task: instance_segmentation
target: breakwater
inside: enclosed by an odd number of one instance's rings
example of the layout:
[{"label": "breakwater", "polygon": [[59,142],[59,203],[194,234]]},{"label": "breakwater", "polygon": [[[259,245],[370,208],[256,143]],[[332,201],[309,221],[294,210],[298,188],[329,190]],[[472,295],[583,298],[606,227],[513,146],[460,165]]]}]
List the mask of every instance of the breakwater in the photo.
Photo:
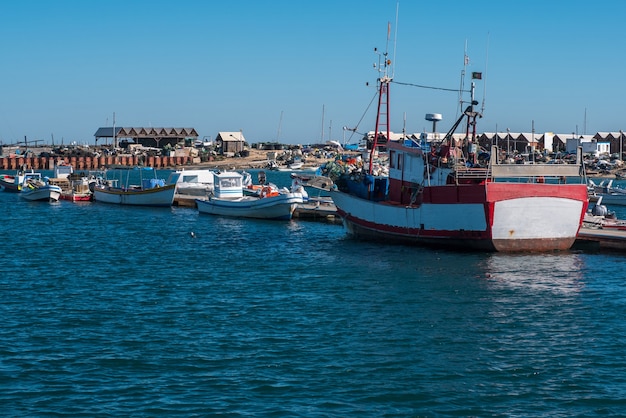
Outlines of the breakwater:
[{"label": "breakwater", "polygon": [[71,165],[77,170],[97,170],[107,168],[113,166],[134,166],[141,165],[156,168],[169,168],[192,163],[193,158],[189,156],[146,156],[124,155],[110,155],[108,156],[93,157],[87,156],[75,156],[69,157],[65,156],[35,157],[9,156],[0,158],[0,170],[32,169],[53,170],[56,165]]}]

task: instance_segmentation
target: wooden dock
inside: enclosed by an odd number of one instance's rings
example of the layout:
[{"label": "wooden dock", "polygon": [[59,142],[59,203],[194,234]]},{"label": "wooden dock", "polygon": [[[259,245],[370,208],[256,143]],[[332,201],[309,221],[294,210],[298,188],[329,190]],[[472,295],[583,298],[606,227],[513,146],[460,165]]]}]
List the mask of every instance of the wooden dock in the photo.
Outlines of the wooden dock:
[{"label": "wooden dock", "polygon": [[312,199],[307,202],[297,205],[292,217],[301,219],[321,221],[333,223],[342,223],[341,219],[337,214],[336,207],[332,201],[332,200],[319,199],[321,200]]},{"label": "wooden dock", "polygon": [[591,228],[581,228],[579,232],[573,248],[575,249],[588,250],[603,250],[626,251],[626,230],[614,228],[603,228],[599,229]]},{"label": "wooden dock", "polygon": [[[293,218],[296,219],[320,221],[334,223],[341,223],[340,217],[336,215],[336,208],[332,202],[333,201],[317,200],[315,198],[306,203],[299,204],[296,208],[293,214]],[[173,206],[194,208],[198,207],[195,200],[201,196],[192,196],[175,194]]]},{"label": "wooden dock", "polygon": [[177,193],[176,195],[175,193],[174,199],[173,206],[184,207],[196,208],[197,206],[195,199],[200,198],[200,196],[181,195]]}]

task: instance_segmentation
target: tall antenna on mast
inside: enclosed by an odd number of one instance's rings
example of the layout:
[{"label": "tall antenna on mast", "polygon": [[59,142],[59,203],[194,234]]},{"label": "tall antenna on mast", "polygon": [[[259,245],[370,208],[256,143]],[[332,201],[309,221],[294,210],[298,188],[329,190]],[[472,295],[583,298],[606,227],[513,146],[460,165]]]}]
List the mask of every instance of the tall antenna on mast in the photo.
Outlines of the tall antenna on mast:
[{"label": "tall antenna on mast", "polygon": [[465,40],[464,53],[464,61],[463,68],[461,74],[460,86],[459,91],[459,104],[457,110],[457,114],[463,111],[463,101],[464,83],[466,72],[466,68],[469,64],[470,63],[468,54],[467,53],[467,40]]},{"label": "tall antenna on mast", "polygon": [[283,112],[281,109],[281,111],[278,128],[277,135],[276,143],[277,142],[278,144],[280,136],[281,132],[282,123],[283,117]]},{"label": "tall antenna on mast", "polygon": [[486,50],[485,67],[485,71],[484,69],[485,75],[485,80],[483,83],[483,96],[481,108],[481,114],[484,114],[486,95],[486,80],[488,64],[488,60],[489,40],[489,33],[488,31],[487,38],[487,46]]},{"label": "tall antenna on mast", "polygon": [[325,110],[325,106],[323,103],[322,112],[321,129],[321,142],[324,143],[324,124]]},{"label": "tall antenna on mast", "polygon": [[[394,35],[393,60],[395,61],[396,57],[397,35],[398,27],[398,18],[399,2],[397,2],[396,9]],[[393,80],[395,73],[395,63],[394,61],[394,65],[391,70],[391,76],[390,76]],[[388,38],[389,36],[389,32],[391,31],[388,31]]]}]

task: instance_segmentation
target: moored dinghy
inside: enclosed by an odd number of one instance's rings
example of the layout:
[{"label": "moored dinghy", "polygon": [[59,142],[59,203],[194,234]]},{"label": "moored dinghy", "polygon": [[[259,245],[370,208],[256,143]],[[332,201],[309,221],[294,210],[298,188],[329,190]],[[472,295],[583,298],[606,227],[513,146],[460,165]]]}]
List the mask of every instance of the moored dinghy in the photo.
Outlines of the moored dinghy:
[{"label": "moored dinghy", "polygon": [[26,200],[33,201],[38,201],[57,202],[61,195],[61,188],[56,185],[50,184],[48,177],[41,178],[40,173],[34,173],[39,175],[39,178],[31,176],[26,180],[24,182],[21,187],[20,196]]},{"label": "moored dinghy", "polygon": [[[117,170],[115,171],[126,172],[126,185],[122,187],[117,185],[117,179],[103,180],[96,184],[93,191],[95,201],[114,204],[140,206],[166,207],[173,205],[176,184],[166,184],[165,180],[156,178],[148,179],[141,178],[141,185],[128,185],[131,170]],[[143,171],[139,170],[140,174]]]},{"label": "moored dinghy", "polygon": [[7,192],[17,193],[21,191],[23,185],[26,180],[30,179],[41,180],[41,174],[35,172],[31,169],[30,171],[26,171],[21,169],[17,171],[16,175],[4,174],[0,176],[0,188]]},{"label": "moored dinghy", "polygon": [[226,216],[263,219],[288,220],[292,218],[293,213],[297,205],[303,202],[303,197],[301,193],[294,193],[287,190],[279,189],[272,185],[263,185],[258,196],[244,195],[243,174],[236,172],[215,172],[214,189],[207,200],[196,199],[196,203],[199,212],[208,214]]}]

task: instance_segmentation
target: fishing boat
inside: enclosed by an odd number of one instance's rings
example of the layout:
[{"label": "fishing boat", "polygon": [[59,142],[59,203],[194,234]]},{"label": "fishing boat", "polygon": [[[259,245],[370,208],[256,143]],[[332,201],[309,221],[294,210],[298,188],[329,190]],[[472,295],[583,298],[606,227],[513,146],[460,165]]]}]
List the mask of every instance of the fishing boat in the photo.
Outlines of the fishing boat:
[{"label": "fishing boat", "polygon": [[34,173],[40,176],[29,176],[24,182],[21,187],[20,196],[26,200],[31,201],[38,201],[57,202],[61,195],[61,189],[59,186],[51,184],[47,177],[42,178],[40,173]]},{"label": "fishing boat", "polygon": [[196,199],[197,208],[200,213],[215,215],[248,218],[280,220],[290,220],[297,205],[303,202],[303,197],[301,193],[294,193],[286,189],[279,189],[275,186],[270,184],[263,185],[258,195],[245,195],[244,191],[243,174],[236,172],[215,172],[214,177],[214,189],[207,199]]},{"label": "fishing boat", "polygon": [[124,186],[120,186],[117,179],[102,179],[93,187],[94,201],[113,204],[139,206],[167,207],[173,204],[176,187],[176,183],[170,184],[166,184],[165,180],[156,178],[146,179],[141,178],[140,185],[129,185],[131,171],[137,170],[121,170],[114,170],[126,174]]},{"label": "fishing boat", "polygon": [[24,182],[29,179],[40,180],[42,174],[34,172],[32,169],[29,171],[19,169],[15,175],[8,174],[4,174],[0,176],[0,188],[7,192],[17,193],[21,191]]},{"label": "fishing boat", "polygon": [[88,202],[93,200],[93,190],[96,180],[96,176],[92,173],[88,174],[84,172],[76,173],[72,165],[63,164],[55,165],[53,178],[49,180],[51,184],[58,185],[62,190],[60,199],[75,202]]},{"label": "fishing boat", "polygon": [[67,188],[62,190],[61,199],[73,202],[89,202],[93,200],[93,188],[95,187],[96,179],[91,177],[73,174],[67,178]]},{"label": "fishing boat", "polygon": [[[501,164],[498,160],[498,148],[491,147],[490,158],[482,165],[478,164],[475,157],[478,153],[476,130],[476,120],[483,115],[476,108],[478,103],[474,98],[475,82],[471,81],[471,100],[463,105],[464,111],[443,139],[429,144],[414,140],[386,141],[388,156],[388,176],[376,175],[373,169],[374,153],[378,151],[380,139],[390,138],[388,93],[392,79],[388,74],[386,58],[385,71],[378,81],[378,113],[369,158],[369,168],[364,164],[354,170],[342,172],[337,178],[331,178],[338,187],[330,193],[349,236],[388,243],[419,244],[467,250],[480,250],[510,252],[537,252],[569,249],[575,240],[588,206],[587,189],[581,148],[574,164],[551,165],[545,164]],[[465,119],[467,128],[464,141],[456,141],[452,134]]]}]

